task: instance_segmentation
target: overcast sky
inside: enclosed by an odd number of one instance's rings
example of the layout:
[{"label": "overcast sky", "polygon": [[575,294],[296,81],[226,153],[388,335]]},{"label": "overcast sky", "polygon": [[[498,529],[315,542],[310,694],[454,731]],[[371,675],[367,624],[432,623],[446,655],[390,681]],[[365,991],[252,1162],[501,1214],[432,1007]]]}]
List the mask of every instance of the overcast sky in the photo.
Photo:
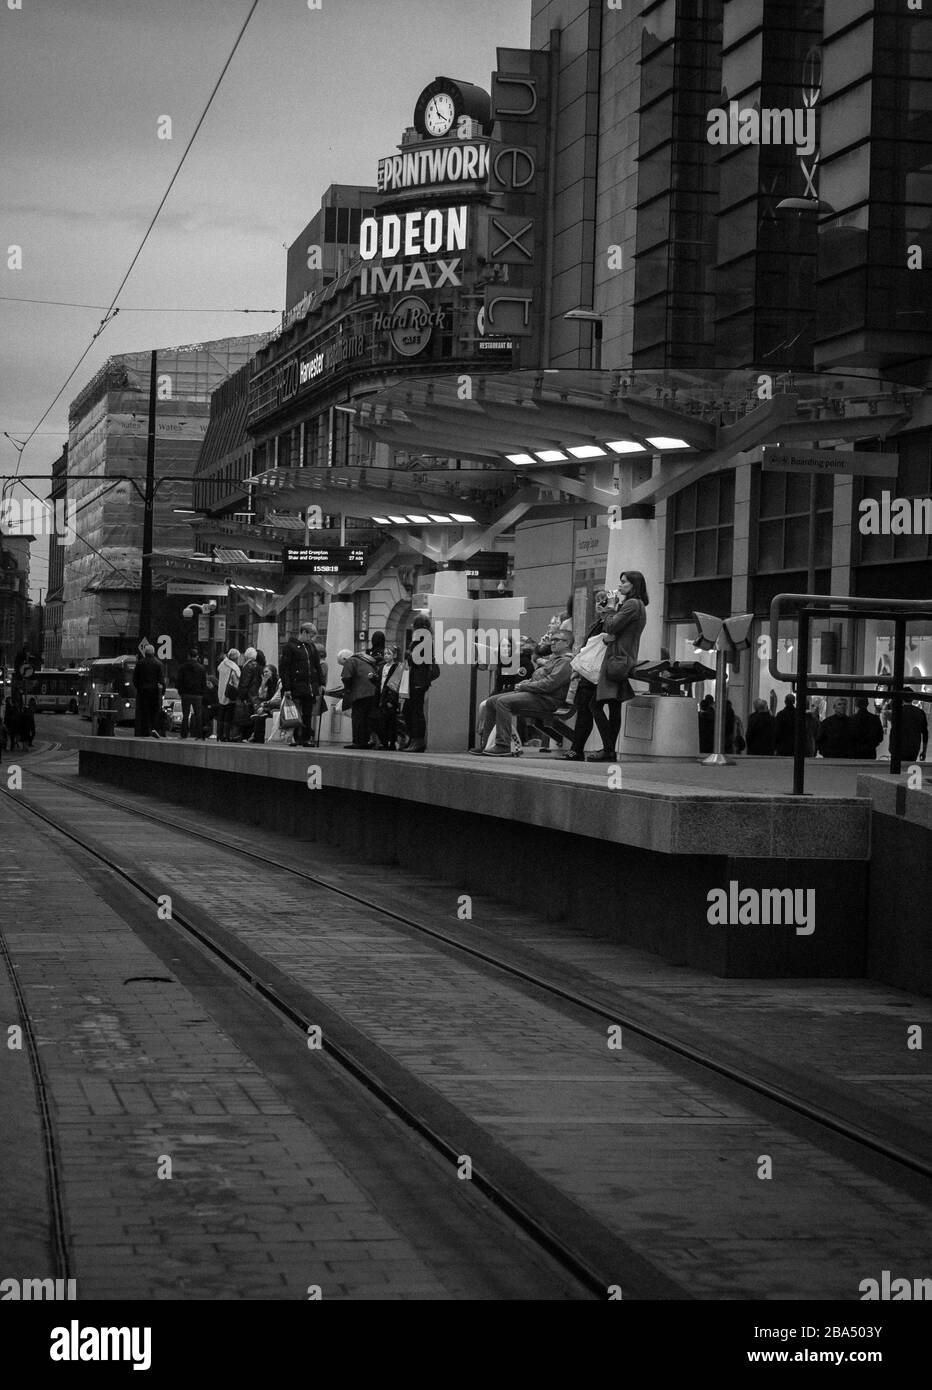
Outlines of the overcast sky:
[{"label": "overcast sky", "polygon": [[[438,74],[488,86],[497,47],[527,47],[532,0],[320,0],[320,9],[309,9],[308,0],[260,0],[192,150],[120,299],[121,311],[98,340],[22,458],[21,472],[46,474],[67,436],[67,406],[109,355],[275,328],[284,303],[285,249],[312,217],[328,184],[374,183],[377,159],[393,150],[412,118],[416,95]],[[2,279],[0,291],[0,427],[21,441],[30,433],[90,340],[126,271],[250,8],[250,0],[23,0],[19,11],[0,1],[0,91],[2,95]],[[32,546],[32,596],[46,583],[47,538]],[[274,314],[141,313],[132,308],[219,309],[274,309]],[[11,296],[101,305],[100,310],[9,302]],[[16,448],[0,436],[0,474],[15,471]],[[22,270],[8,269],[7,247],[22,246]],[[171,116],[172,139],[158,139],[159,117]]]}]

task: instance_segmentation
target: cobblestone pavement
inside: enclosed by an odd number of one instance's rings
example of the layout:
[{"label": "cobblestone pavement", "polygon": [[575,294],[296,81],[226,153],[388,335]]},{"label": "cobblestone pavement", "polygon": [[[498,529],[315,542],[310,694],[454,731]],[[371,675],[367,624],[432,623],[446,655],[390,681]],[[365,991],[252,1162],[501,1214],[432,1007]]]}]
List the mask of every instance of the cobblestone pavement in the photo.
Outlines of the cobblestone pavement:
[{"label": "cobblestone pavement", "polygon": [[[168,968],[101,895],[93,872],[0,797],[0,876],[4,885],[3,935],[37,1032],[53,1110],[79,1299],[306,1299],[315,1285],[325,1299],[562,1298],[580,1296],[440,1163],[296,1034],[287,1037],[276,1020],[255,1023],[235,986],[189,988],[177,978],[184,962]],[[51,1277],[43,1156],[28,1054],[2,1048],[0,1099],[3,1114],[0,1279]],[[4,1029],[20,1017],[6,970],[0,969]],[[221,863],[214,896],[236,896],[236,882]],[[127,823],[120,847],[130,857],[144,839]],[[86,828],[103,829],[91,809],[81,819]],[[231,1026],[241,1044],[248,1029],[253,1057],[230,1035]]]},{"label": "cobblestone pavement", "polygon": [[[841,1144],[814,1142],[802,1122],[778,1118],[734,1089],[673,1060],[627,1031],[620,1051],[608,1049],[606,1030],[447,953],[375,913],[306,884],[92,802],[82,802],[83,827],[99,838],[116,837],[129,860],[136,858],[173,890],[217,915],[251,947],[340,1013],[673,1277],[695,1298],[858,1298],[858,1283],[884,1269],[922,1277],[927,1260],[928,1205],[909,1182],[892,1185],[852,1162]],[[907,1024],[927,1019],[928,1001],[862,982],[759,982],[715,980],[474,897],[471,923],[457,921],[457,891],[379,867],[356,865],[330,848],[284,843],[261,831],[228,825],[203,812],[196,821],[295,861],[391,908],[462,931],[498,935],[604,985],[620,986],[690,1043],[715,1041],[726,1056],[749,1066],[758,1059],[798,1076],[800,1088],[829,1083],[866,1114],[881,1107],[881,1125],[929,1126],[922,1109],[932,1076],[923,1052],[907,1049]],[[28,793],[62,813],[77,806],[71,794],[47,787]],[[168,806],[167,814],[190,818],[190,811]]]}]

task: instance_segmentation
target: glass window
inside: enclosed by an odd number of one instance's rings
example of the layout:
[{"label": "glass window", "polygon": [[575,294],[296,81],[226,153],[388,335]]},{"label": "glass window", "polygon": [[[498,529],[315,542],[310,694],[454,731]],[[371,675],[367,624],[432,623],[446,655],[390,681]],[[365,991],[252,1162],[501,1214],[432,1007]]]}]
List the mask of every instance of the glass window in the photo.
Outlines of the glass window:
[{"label": "glass window", "polygon": [[838,98],[823,103],[821,110],[820,147],[824,153],[840,150],[869,137],[871,132],[872,83],[867,80]]},{"label": "glass window", "polygon": [[865,143],[854,150],[836,158],[827,159],[822,165],[819,186],[820,196],[838,212],[866,201],[870,191],[870,145]]},{"label": "glass window", "polygon": [[639,153],[643,154],[658,145],[671,138],[673,127],[673,99],[671,94],[641,112],[639,127]]},{"label": "glass window", "polygon": [[718,219],[719,257],[720,261],[730,261],[755,250],[757,241],[757,227],[758,215],[757,200],[755,199],[742,206],[724,214]]},{"label": "glass window", "polygon": [[763,22],[763,0],[742,0],[738,3],[733,2],[725,5],[723,17],[723,47],[727,47],[736,42],[745,34]]},{"label": "glass window", "polygon": [[727,112],[727,100],[737,98],[743,98],[743,94],[756,85],[761,80],[763,37],[762,33],[758,33],[739,46],[724,55],[722,65],[722,87],[725,95],[721,104]]},{"label": "glass window", "polygon": [[822,95],[824,100],[834,93],[855,82],[858,78],[870,75],[873,65],[874,28],[872,20],[868,20],[840,37],[825,44],[823,48],[823,72]]}]

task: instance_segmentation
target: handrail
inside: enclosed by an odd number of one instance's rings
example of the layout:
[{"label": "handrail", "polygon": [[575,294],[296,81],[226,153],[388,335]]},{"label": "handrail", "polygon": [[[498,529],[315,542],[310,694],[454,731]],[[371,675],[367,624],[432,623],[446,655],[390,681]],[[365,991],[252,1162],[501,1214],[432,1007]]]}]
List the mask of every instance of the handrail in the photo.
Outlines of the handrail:
[{"label": "handrail", "polygon": [[[908,690],[905,681],[905,642],[906,624],[911,621],[932,620],[932,600],[875,599],[833,595],[788,593],[774,596],[770,609],[771,643],[768,670],[775,680],[792,683],[796,692],[793,794],[804,795],[807,702],[809,694],[832,694],[831,687],[847,687],[851,695],[875,696],[878,686],[887,687],[891,706],[890,747],[890,772],[895,775],[901,771],[900,734],[902,703],[905,695],[921,700],[932,701],[932,693]],[[866,676],[862,673],[826,673],[814,677],[827,688],[809,682],[810,623],[813,617],[874,617],[894,622],[893,669],[891,675]],[[783,613],[790,605],[797,609],[797,669],[792,672],[782,671],[778,662],[779,624]]]}]

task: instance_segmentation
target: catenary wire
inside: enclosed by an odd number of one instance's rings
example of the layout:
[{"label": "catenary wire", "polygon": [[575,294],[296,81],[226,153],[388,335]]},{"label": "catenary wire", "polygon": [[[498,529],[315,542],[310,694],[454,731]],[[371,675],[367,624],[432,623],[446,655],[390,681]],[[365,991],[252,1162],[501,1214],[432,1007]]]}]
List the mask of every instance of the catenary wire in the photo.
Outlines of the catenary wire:
[{"label": "catenary wire", "polygon": [[253,0],[243,23],[172,176],[126,272],[123,277],[98,328],[54,398],[26,440],[17,462],[17,475],[22,453],[58,402],[93,346],[96,340],[120,310],[115,305],[141,254],[198,134],[260,0]]}]

